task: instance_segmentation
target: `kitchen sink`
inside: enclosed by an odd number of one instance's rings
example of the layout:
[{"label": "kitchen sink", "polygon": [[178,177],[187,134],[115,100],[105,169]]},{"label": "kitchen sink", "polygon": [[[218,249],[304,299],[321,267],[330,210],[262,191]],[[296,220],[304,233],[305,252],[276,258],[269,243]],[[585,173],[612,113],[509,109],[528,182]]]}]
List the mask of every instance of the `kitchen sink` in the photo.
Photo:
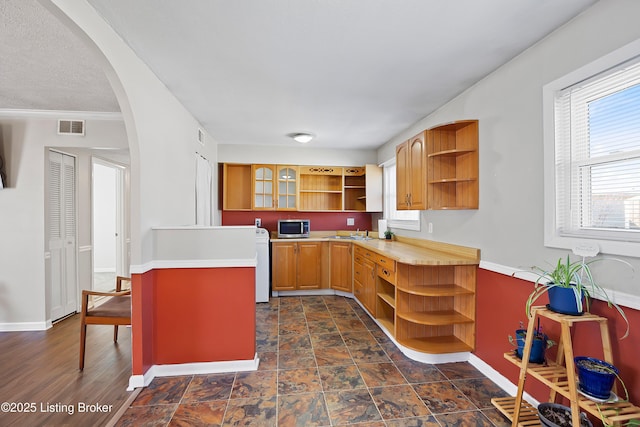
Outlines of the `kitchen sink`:
[{"label": "kitchen sink", "polygon": [[372,238],[367,236],[355,235],[336,235],[334,236],[330,236],[328,237],[332,239],[349,240],[371,240]]}]

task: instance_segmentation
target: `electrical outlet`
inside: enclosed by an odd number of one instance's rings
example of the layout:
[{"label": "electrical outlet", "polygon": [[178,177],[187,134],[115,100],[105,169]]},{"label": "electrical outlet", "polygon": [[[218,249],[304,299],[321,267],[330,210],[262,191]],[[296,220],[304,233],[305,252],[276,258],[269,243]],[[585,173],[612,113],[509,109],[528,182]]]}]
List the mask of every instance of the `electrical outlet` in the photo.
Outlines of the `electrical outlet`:
[{"label": "electrical outlet", "polygon": [[433,225],[432,223],[428,223],[428,233],[431,233],[429,234],[433,233]]},{"label": "electrical outlet", "polygon": [[261,227],[261,218],[255,218],[255,226],[257,227]]},{"label": "electrical outlet", "polygon": [[354,218],[347,218],[347,226],[354,226],[355,224]]}]

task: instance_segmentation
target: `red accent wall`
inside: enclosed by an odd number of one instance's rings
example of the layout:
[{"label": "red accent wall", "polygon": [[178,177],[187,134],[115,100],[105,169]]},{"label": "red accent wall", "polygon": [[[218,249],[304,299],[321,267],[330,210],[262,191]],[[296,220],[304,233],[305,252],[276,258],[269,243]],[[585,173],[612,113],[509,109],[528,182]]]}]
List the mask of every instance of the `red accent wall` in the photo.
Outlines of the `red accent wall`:
[{"label": "red accent wall", "polygon": [[[226,226],[231,225],[254,225],[254,218],[261,218],[262,223],[261,227],[266,229],[270,232],[277,231],[277,219],[310,219],[311,223],[311,231],[356,230],[372,230],[372,221],[370,213],[356,212],[301,212],[271,211],[222,211],[222,225]],[[347,218],[354,218],[354,226],[346,226]]]},{"label": "red accent wall", "polygon": [[[519,369],[504,359],[503,354],[512,348],[508,341],[508,335],[513,335],[521,320],[527,323],[525,312],[525,303],[529,294],[533,289],[533,283],[479,268],[477,279],[476,355],[506,377],[513,383],[517,385]],[[630,401],[640,404],[640,365],[636,359],[640,350],[640,311],[628,308],[623,308],[631,326],[630,334],[627,338],[620,340],[625,331],[625,322],[615,310],[609,308],[603,301],[593,301],[591,312],[608,318],[614,363],[620,370],[620,376],[624,381],[630,394]],[[572,328],[572,337],[575,356],[591,356],[599,358],[603,357],[599,328],[595,322],[586,324],[578,324]],[[527,377],[525,389],[540,401],[548,401],[549,389],[531,377]],[[557,343],[560,333],[560,329],[557,322],[542,321],[544,332]],[[550,352],[551,357],[555,359],[557,346],[553,346]],[[544,297],[536,302],[542,305],[549,302]]]},{"label": "red accent wall", "polygon": [[194,269],[164,269],[156,271],[155,334],[155,364],[165,364],[238,360],[249,360],[255,357],[255,268],[218,268]]},{"label": "red accent wall", "polygon": [[132,375],[144,375],[152,365],[239,360],[252,360],[255,354],[255,267],[227,268],[160,269],[132,275]]},{"label": "red accent wall", "polygon": [[132,291],[132,371],[133,375],[143,375],[154,363],[153,359],[154,349],[153,339],[154,333],[153,329],[154,305],[154,270],[139,274],[131,274],[132,281],[131,285]]}]

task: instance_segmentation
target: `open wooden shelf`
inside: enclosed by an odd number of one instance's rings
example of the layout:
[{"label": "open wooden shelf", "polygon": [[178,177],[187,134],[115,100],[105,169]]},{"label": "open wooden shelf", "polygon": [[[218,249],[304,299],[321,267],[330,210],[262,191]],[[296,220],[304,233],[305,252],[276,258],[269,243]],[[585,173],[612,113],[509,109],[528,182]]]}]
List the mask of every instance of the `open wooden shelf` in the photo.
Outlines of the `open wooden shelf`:
[{"label": "open wooden shelf", "polygon": [[463,182],[467,182],[474,181],[477,179],[475,178],[446,178],[442,179],[429,181],[429,184],[442,184],[446,183]]},{"label": "open wooden shelf", "polygon": [[421,285],[415,286],[409,289],[399,288],[400,291],[405,293],[422,296],[435,297],[450,296],[473,295],[473,291],[463,287],[453,284],[446,284],[442,285]]},{"label": "open wooden shelf", "polygon": [[440,210],[451,209],[478,209],[479,191],[478,120],[465,120],[434,127],[427,131],[427,181],[430,185],[428,191],[428,209]]},{"label": "open wooden shelf", "polygon": [[395,298],[392,296],[385,293],[380,293],[380,291],[377,295],[379,298],[385,302],[391,307],[395,309]]},{"label": "open wooden shelf", "polygon": [[473,348],[458,338],[452,335],[446,336],[419,337],[411,338],[397,338],[400,343],[405,346],[418,351],[434,354],[441,354],[459,352],[465,352],[472,351]]},{"label": "open wooden shelf", "polygon": [[[537,426],[541,425],[538,415],[537,409],[524,400],[521,405],[519,421],[518,426],[522,427]],[[515,410],[515,397],[505,397],[503,398],[492,398],[491,403],[506,417],[512,421]]]},{"label": "open wooden shelf", "polygon": [[453,310],[447,310],[445,311],[419,312],[397,312],[397,316],[412,323],[423,325],[435,326],[444,325],[448,325],[464,323],[472,323],[475,321]]},{"label": "open wooden shelf", "polygon": [[428,154],[427,157],[431,157],[446,156],[453,157],[463,155],[468,153],[472,153],[477,150],[470,148],[468,149],[455,149],[445,150]]},{"label": "open wooden shelf", "polygon": [[[581,316],[572,316],[555,313],[544,307],[533,307],[526,336],[533,336],[533,326],[537,316],[544,317],[559,322],[561,327],[561,338],[559,344],[559,353],[556,361],[545,364],[531,364],[516,357],[512,351],[504,354],[504,358],[520,368],[520,374],[517,395],[512,398],[492,398],[492,404],[515,424],[528,426],[531,412],[530,405],[522,399],[526,377],[531,376],[539,381],[550,389],[550,401],[554,402],[558,394],[571,402],[572,413],[577,417],[580,408],[598,418],[604,417],[608,424],[619,425],[619,423],[633,419],[640,419],[640,408],[629,402],[623,401],[611,403],[598,403],[582,395],[577,392],[577,381],[574,364],[570,329],[575,323],[594,322],[599,323],[605,361],[612,362],[611,346],[606,318],[587,313]],[[528,359],[529,350],[533,339],[529,338],[525,342],[525,348],[523,352],[523,358]],[[514,420],[518,403],[520,401],[520,412],[517,420]],[[574,426],[579,427],[579,420],[574,417]]]},{"label": "open wooden shelf", "polygon": [[394,332],[394,323],[392,319],[386,318],[377,318],[376,320],[386,328],[389,332],[393,334]]}]

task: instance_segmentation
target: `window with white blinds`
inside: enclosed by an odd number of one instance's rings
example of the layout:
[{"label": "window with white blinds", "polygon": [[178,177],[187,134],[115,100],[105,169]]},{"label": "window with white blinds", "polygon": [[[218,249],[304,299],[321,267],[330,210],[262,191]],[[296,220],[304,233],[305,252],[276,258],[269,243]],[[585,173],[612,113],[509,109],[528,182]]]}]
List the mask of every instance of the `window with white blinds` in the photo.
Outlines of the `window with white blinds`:
[{"label": "window with white blinds", "polygon": [[572,248],[581,243],[597,243],[603,253],[637,256],[640,250],[640,40],[622,48],[545,86],[543,92],[545,113],[545,245],[555,247]]},{"label": "window with white blinds", "polygon": [[609,239],[640,240],[640,61],[626,64],[558,92],[556,97],[555,118],[556,126],[557,222],[560,234],[577,235]]}]

